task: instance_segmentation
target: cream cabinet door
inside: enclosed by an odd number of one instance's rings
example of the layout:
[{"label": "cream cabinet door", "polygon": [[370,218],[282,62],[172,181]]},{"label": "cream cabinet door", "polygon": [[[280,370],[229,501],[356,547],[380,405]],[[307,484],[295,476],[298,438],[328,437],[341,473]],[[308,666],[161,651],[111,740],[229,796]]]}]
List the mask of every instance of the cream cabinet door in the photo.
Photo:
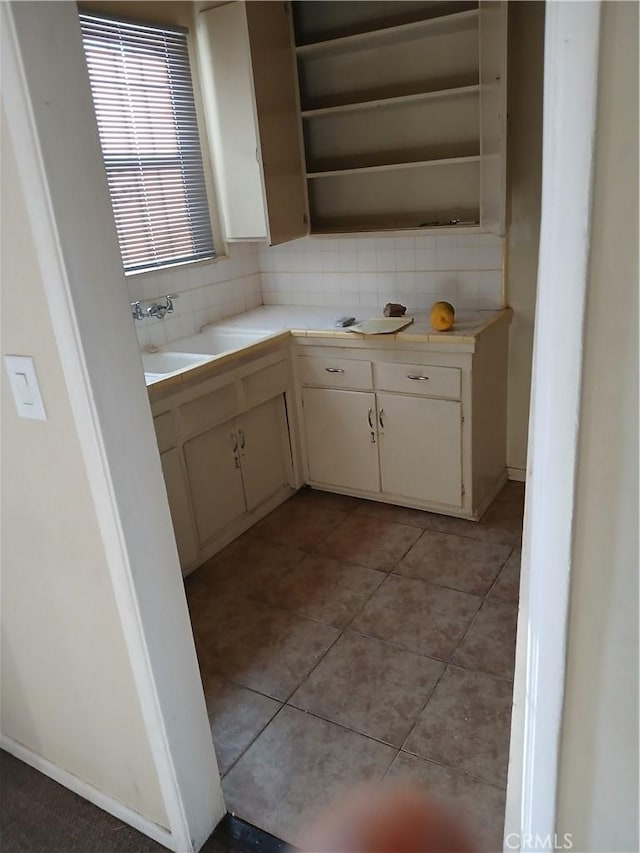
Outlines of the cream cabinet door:
[{"label": "cream cabinet door", "polygon": [[289,482],[289,473],[288,454],[290,458],[287,425],[283,397],[280,396],[250,410],[236,419],[238,442],[247,509],[252,510]]},{"label": "cream cabinet door", "polygon": [[250,47],[257,123],[269,243],[275,245],[304,236],[308,233],[307,210],[306,168],[303,157],[303,145],[299,120],[295,46],[292,39],[291,2],[247,2],[245,6]]},{"label": "cream cabinet door", "polygon": [[237,0],[201,10],[197,16],[196,28],[202,90],[221,210],[227,240],[266,240],[273,246],[308,234],[305,165],[303,161],[301,131],[298,115],[295,47],[291,35],[291,3],[263,2],[244,2]]},{"label": "cream cabinet door", "polygon": [[176,543],[182,571],[196,560],[199,551],[195,533],[186,482],[180,459],[180,452],[176,447],[161,454],[160,458],[167,491],[167,496],[173,524]]},{"label": "cream cabinet door", "polygon": [[444,504],[458,507],[462,505],[461,416],[461,404],[456,401],[378,393],[377,397],[382,491],[389,494],[427,502]]},{"label": "cream cabinet door", "polygon": [[237,438],[234,423],[229,421],[194,437],[184,445],[185,461],[199,541],[203,545],[245,512],[245,506]]},{"label": "cream cabinet door", "polygon": [[377,438],[375,422],[375,395],[371,393],[325,389],[305,388],[303,392],[303,406],[307,456],[310,481],[314,483],[370,492],[379,492],[379,468]]}]

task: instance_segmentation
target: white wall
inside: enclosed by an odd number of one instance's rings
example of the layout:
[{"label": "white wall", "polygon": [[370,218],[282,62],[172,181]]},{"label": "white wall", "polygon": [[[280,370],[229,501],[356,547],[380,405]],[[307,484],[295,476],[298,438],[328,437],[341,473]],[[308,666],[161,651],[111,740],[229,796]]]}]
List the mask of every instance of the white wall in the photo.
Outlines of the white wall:
[{"label": "white wall", "polygon": [[[70,2],[2,3],[3,96],[34,239],[34,254],[39,265],[77,433],[89,487],[146,730],[157,770],[171,836],[154,834],[183,852],[199,848],[225,812],[223,801],[152,420],[133,327],[96,128],[76,6]],[[68,500],[65,474],[52,475],[44,460],[40,468],[48,487],[55,483],[58,501],[51,506],[52,526]],[[22,312],[35,337],[42,333],[30,303]],[[57,553],[51,573],[65,571],[64,553]],[[63,458],[69,431],[50,452]],[[65,540],[66,550],[73,549],[75,529],[70,529]],[[45,700],[50,707],[60,701],[58,694],[48,693]],[[37,622],[31,622],[35,643],[42,644]],[[107,638],[98,637],[108,660],[111,652]],[[92,747],[101,761],[102,742],[98,737]],[[86,560],[83,568],[90,591],[92,580]]]},{"label": "white wall", "polygon": [[264,304],[314,305],[383,307],[387,301],[401,302],[411,310],[427,310],[435,300],[444,299],[461,309],[499,308],[503,306],[502,286],[503,242],[501,238],[479,234],[452,234],[448,235],[401,236],[328,239],[322,238],[306,238],[275,247],[260,247],[259,255]]},{"label": "white wall", "polygon": [[586,318],[583,386],[565,696],[558,803],[558,832],[573,832],[575,851],[638,851],[638,288],[638,5],[634,2],[603,3],[602,18],[592,236]]},{"label": "white wall", "polygon": [[47,415],[47,422],[18,419],[3,366],[2,371],[2,653],[1,733],[162,826],[169,826],[120,622],[104,550],[37,263],[34,243],[3,109],[2,116],[2,352],[33,355]]},{"label": "white wall", "polygon": [[542,167],[542,112],[545,4],[538,1],[520,0],[509,5],[508,92],[508,211],[509,231],[507,241],[507,302],[514,310],[510,333],[508,385],[508,413],[507,464],[524,478],[526,463],[538,254]]},{"label": "white wall", "polygon": [[261,284],[258,266],[258,243],[229,244],[228,255],[211,262],[200,262],[126,276],[131,302],[139,300],[145,303],[161,300],[168,294],[179,294],[174,304],[175,311],[162,319],[152,318],[134,322],[140,347],[152,345],[159,346],[170,341],[195,334],[205,324],[219,321],[262,304]]}]

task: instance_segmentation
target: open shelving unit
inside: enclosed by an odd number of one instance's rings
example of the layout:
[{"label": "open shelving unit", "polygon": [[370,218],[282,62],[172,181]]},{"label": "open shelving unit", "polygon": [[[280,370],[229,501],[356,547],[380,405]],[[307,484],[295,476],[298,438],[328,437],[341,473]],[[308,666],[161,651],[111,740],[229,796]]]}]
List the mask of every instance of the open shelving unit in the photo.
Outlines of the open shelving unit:
[{"label": "open shelving unit", "polygon": [[[498,2],[430,2],[397,0],[369,2],[306,0],[294,4],[294,25],[311,233],[328,233],[456,227],[480,229],[482,220],[485,137],[491,137],[494,174],[499,177],[504,115],[497,115],[493,121],[483,114],[483,69],[494,75],[492,109],[503,112],[503,98],[494,90],[505,87],[502,70],[504,33],[495,33],[501,24]],[[483,34],[491,38],[480,52]],[[483,7],[492,7],[491,15],[483,17]],[[494,201],[489,206],[494,213],[501,205]]]}]

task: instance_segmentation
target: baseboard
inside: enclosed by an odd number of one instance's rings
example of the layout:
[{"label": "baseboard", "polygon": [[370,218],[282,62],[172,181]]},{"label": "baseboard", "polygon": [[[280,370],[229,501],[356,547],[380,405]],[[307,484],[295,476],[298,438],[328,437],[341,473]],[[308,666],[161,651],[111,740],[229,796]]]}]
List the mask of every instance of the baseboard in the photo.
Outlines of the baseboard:
[{"label": "baseboard", "polygon": [[518,468],[508,467],[507,469],[508,479],[519,482],[526,482],[526,469],[522,468]]},{"label": "baseboard", "polygon": [[0,735],[0,747],[12,755],[106,812],[137,830],[170,850],[175,850],[171,832],[145,817],[66,770],[44,758],[6,735]]}]

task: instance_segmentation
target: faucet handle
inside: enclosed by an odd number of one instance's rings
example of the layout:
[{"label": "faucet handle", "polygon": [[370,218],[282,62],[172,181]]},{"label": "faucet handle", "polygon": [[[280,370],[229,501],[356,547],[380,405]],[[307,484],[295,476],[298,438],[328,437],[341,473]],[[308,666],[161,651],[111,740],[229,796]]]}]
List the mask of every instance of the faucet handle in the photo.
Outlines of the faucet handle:
[{"label": "faucet handle", "polygon": [[174,309],[173,304],[173,300],[179,298],[179,294],[169,294],[165,296],[166,304],[166,311],[171,313]]},{"label": "faucet handle", "polygon": [[135,319],[140,320],[144,319],[145,315],[141,307],[141,303],[139,300],[132,302],[130,304],[132,316]]}]

